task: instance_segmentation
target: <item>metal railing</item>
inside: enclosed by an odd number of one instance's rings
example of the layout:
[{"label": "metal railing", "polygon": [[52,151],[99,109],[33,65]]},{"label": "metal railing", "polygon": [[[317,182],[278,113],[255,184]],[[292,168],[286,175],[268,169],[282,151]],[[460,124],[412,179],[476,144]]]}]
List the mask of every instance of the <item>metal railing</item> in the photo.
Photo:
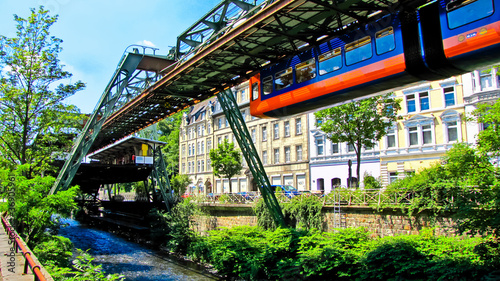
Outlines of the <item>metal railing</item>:
[{"label": "metal railing", "polygon": [[36,264],[32,257],[32,253],[28,250],[17,233],[13,228],[8,222],[4,216],[2,216],[2,223],[8,234],[10,239],[14,240],[15,246],[15,250],[17,254],[20,248],[25,259],[24,274],[28,274],[28,268],[30,268],[34,275],[34,281],[45,281],[47,280],[40,270],[40,265]]},{"label": "metal railing", "polygon": [[[336,204],[343,206],[369,206],[374,207],[410,205],[415,199],[419,198],[415,193],[405,190],[393,190],[389,191],[384,189],[354,189],[341,188],[326,194],[319,192],[304,191],[294,192],[279,192],[275,193],[277,200],[281,203],[291,202],[292,198],[298,197],[294,200],[298,200],[307,196],[315,196],[321,199],[325,206],[332,206]],[[210,194],[197,193],[187,194],[181,197],[189,198],[198,203],[221,204],[251,204],[261,198],[261,193],[258,191],[253,191],[249,192],[225,193],[208,193]],[[139,197],[132,193],[123,193],[118,196],[120,201],[137,201],[146,200],[146,198]],[[443,198],[443,202],[453,203],[454,199],[450,194],[449,198]],[[100,194],[100,199],[104,201],[109,200],[107,195]]]}]

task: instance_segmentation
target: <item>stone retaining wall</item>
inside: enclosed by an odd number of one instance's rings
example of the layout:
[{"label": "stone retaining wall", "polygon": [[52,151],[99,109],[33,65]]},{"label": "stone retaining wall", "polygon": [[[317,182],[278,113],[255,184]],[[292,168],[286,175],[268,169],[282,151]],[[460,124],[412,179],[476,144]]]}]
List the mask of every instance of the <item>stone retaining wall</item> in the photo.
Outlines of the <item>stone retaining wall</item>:
[{"label": "stone retaining wall", "polygon": [[[411,219],[400,210],[388,208],[379,211],[371,207],[353,206],[346,206],[341,208],[341,213],[345,219],[345,223],[347,227],[364,227],[373,233],[373,236],[389,236],[409,234],[417,234],[422,227],[430,227],[432,224],[426,212],[413,217]],[[247,204],[203,204],[202,209],[209,215],[195,217],[196,229],[199,233],[204,234],[208,231],[219,228],[241,225],[246,225],[253,226],[257,225],[257,219],[251,206]],[[454,223],[452,219],[448,216],[435,218],[436,234],[445,235],[454,235],[455,231],[453,227]],[[335,216],[333,207],[326,206],[322,208],[325,216],[324,231],[332,231],[335,223]]]}]

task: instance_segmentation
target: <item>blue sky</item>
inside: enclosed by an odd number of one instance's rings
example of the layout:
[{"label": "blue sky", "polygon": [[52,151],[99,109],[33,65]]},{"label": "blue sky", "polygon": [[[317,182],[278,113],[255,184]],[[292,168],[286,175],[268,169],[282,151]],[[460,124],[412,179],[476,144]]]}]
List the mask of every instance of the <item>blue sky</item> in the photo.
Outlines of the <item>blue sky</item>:
[{"label": "blue sky", "polygon": [[171,46],[175,46],[177,36],[189,27],[219,3],[219,0],[145,0],[139,1],[119,0],[0,0],[0,34],[9,37],[14,37],[16,31],[13,17],[14,13],[24,18],[28,17],[30,13],[30,8],[36,8],[42,5],[49,10],[51,15],[59,15],[58,21],[51,27],[50,34],[63,40],[63,50],[59,57],[66,70],[73,73],[73,81],[82,80],[88,87],[69,99],[68,103],[77,105],[83,113],[91,113],[109,81],[126,47],[132,44],[148,44],[160,49],[157,54],[166,55]]}]

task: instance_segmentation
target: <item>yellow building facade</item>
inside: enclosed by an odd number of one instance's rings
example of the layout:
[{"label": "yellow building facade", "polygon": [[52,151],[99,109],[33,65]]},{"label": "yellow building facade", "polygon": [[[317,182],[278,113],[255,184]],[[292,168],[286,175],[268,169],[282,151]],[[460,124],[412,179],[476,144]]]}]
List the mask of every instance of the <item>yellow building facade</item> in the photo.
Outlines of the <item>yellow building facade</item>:
[{"label": "yellow building facade", "polygon": [[426,83],[394,92],[394,97],[401,100],[401,109],[399,113],[402,119],[398,121],[380,143],[380,175],[382,183],[386,185],[395,180],[403,177],[408,173],[414,173],[439,161],[444,154],[454,143],[467,141],[467,132],[465,122],[463,118],[465,114],[464,89],[461,76],[443,80]]}]

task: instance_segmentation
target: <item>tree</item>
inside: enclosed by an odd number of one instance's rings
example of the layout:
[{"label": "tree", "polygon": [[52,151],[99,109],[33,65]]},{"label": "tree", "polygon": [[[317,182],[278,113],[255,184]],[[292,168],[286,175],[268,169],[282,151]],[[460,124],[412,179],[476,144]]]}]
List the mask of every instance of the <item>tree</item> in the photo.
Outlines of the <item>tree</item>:
[{"label": "tree", "polygon": [[232,192],[231,178],[240,172],[242,168],[242,156],[239,150],[234,147],[234,143],[230,143],[226,140],[217,147],[216,149],[211,149],[209,154],[211,161],[214,173],[214,175],[223,178],[227,178],[229,181],[229,191]]},{"label": "tree", "polygon": [[369,148],[373,148],[378,141],[386,134],[388,130],[398,118],[397,113],[400,108],[400,100],[392,98],[392,94],[388,94],[380,96],[364,99],[322,110],[315,113],[319,128],[322,130],[333,143],[346,142],[353,146],[356,154],[357,164],[356,170],[358,181],[360,178],[360,173],[361,151],[362,147]]},{"label": "tree", "polygon": [[477,139],[478,148],[481,152],[491,154],[491,156],[500,156],[500,100],[497,100],[494,104],[490,104],[486,103],[482,104],[479,104],[477,109],[473,113],[473,117],[478,123],[482,123],[488,126],[478,134],[478,141]]},{"label": "tree", "polygon": [[31,178],[34,170],[43,171],[49,169],[48,163],[56,147],[61,148],[67,147],[75,133],[80,119],[79,110],[73,105],[62,104],[64,100],[86,86],[80,81],[70,84],[54,85],[61,80],[71,78],[71,74],[64,70],[57,56],[62,50],[61,46],[62,40],[49,35],[49,28],[57,21],[57,16],[50,17],[47,10],[40,6],[38,11],[31,9],[31,15],[26,20],[14,14],[14,18],[17,23],[17,37],[11,38],[0,36],[0,121],[0,152],[2,165],[14,169],[16,165],[30,164],[30,168],[26,172],[26,177]]},{"label": "tree", "polygon": [[158,123],[158,128],[162,135],[159,140],[167,143],[163,149],[163,154],[167,165],[167,169],[170,174],[179,174],[179,145],[180,127],[182,120],[182,116],[183,112],[181,111],[165,119]]}]

